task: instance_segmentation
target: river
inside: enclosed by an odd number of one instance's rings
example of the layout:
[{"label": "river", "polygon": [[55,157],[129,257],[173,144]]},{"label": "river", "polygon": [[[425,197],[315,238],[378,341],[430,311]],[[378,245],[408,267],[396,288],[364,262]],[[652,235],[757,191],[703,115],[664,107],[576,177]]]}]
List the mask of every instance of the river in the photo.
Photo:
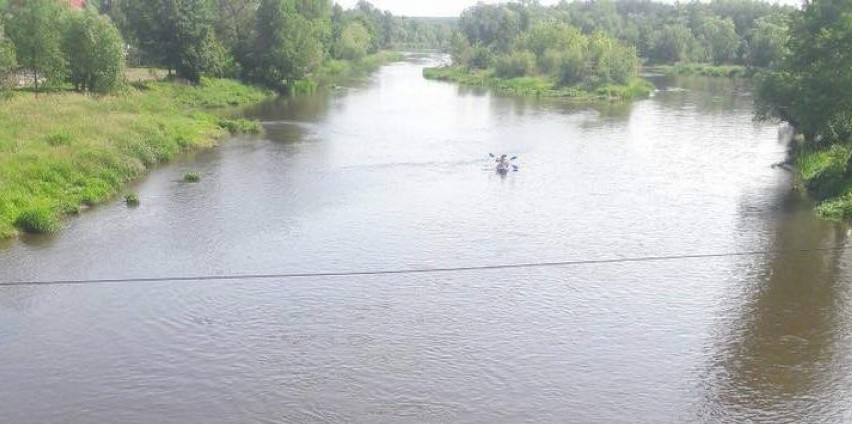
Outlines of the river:
[{"label": "river", "polygon": [[[183,281],[0,285],[0,422],[17,423],[421,423],[852,422],[852,257],[841,250],[709,257],[416,274]],[[769,166],[783,159],[785,147],[776,125],[753,123],[749,90],[722,79],[654,77],[661,90],[649,99],[626,104],[580,105],[564,100],[508,97],[421,78],[421,69],[441,58],[412,55],[335,91],[268,102],[246,112],[264,122],[264,137],[238,137],[154,171],[136,186],[142,205],[131,209],[118,200],[70,219],[62,233],[48,237],[27,237],[0,244],[0,283],[17,282],[392,270],[820,249],[847,244],[847,228],[818,220],[785,173]],[[489,163],[488,153],[518,155],[519,171],[500,177]],[[199,184],[180,183],[186,170],[199,171]]]}]

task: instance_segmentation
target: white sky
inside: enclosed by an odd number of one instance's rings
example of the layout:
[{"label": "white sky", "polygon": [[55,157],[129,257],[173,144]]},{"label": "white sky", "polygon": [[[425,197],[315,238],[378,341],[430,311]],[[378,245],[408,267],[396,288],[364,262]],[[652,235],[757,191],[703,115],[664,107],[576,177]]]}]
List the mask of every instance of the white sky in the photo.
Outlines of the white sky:
[{"label": "white sky", "polygon": [[[464,9],[477,3],[477,0],[370,0],[370,2],[380,10],[390,10],[395,16],[458,17]],[[345,8],[352,8],[358,0],[335,0]],[[796,5],[801,4],[801,0],[779,0],[778,3]],[[551,5],[559,2],[557,0],[542,0],[541,3],[545,5]],[[485,3],[497,3],[500,1],[492,0],[486,0]]]}]

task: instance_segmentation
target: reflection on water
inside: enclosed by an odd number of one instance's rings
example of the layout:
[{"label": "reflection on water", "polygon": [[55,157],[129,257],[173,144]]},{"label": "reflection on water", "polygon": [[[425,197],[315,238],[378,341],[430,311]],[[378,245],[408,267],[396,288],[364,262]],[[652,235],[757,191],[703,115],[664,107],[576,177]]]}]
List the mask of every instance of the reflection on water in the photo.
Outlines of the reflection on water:
[{"label": "reflection on water", "polygon": [[[0,287],[0,423],[154,422],[158,423],[311,422],[396,423],[633,422],[852,422],[849,259],[836,252],[470,272],[335,278],[49,286]],[[26,238],[0,246],[0,281],[278,273],[439,267],[817,248],[846,243],[846,227],[818,221],[790,187],[789,174],[769,166],[784,159],[786,143],[773,126],[752,122],[749,93],[725,79],[656,77],[661,89],[651,98],[634,102],[579,103],[562,99],[512,97],[422,79],[422,67],[442,58],[419,55],[334,90],[268,102],[246,112],[265,123],[263,137],[239,137],[155,171],[135,187],[143,203],[132,210],[117,200],[70,219],[66,230],[53,237]],[[521,171],[499,176],[488,153],[518,155]],[[180,184],[180,176],[189,168],[203,176],[199,184]]]},{"label": "reflection on water", "polygon": [[[725,307],[730,312],[721,319],[707,376],[707,402],[702,410],[702,420],[715,422],[748,421],[773,422],[848,422],[852,417],[849,405],[852,370],[852,347],[849,336],[849,278],[845,273],[850,257],[844,249],[818,253],[778,254],[745,263],[735,277],[740,284],[730,298],[734,301]],[[846,246],[847,227],[817,220],[796,193],[785,192],[778,201],[779,209],[774,211],[777,220],[766,222],[771,239],[770,248],[777,250],[830,249]]]}]

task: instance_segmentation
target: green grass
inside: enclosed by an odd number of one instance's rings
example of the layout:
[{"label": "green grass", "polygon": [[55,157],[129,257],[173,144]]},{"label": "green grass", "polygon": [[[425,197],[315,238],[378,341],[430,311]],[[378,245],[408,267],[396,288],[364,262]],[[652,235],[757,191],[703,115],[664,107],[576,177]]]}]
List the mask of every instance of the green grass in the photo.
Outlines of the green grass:
[{"label": "green grass", "polygon": [[454,82],[463,85],[487,87],[500,93],[516,95],[527,95],[547,97],[567,97],[582,100],[611,99],[628,99],[648,96],[655,87],[649,82],[640,78],[634,78],[624,85],[610,84],[599,87],[592,91],[585,90],[579,86],[571,87],[558,87],[553,80],[542,76],[528,76],[509,79],[504,79],[496,77],[491,70],[480,70],[470,69],[460,66],[444,66],[446,67],[425,68],[422,75],[428,79]]},{"label": "green grass", "polygon": [[374,71],[383,65],[404,59],[402,53],[394,51],[381,51],[374,54],[369,55],[357,61],[330,60],[324,63],[322,69],[314,75],[312,80],[319,85],[332,85],[346,78],[367,74]]},{"label": "green grass", "polygon": [[820,202],[816,209],[818,214],[826,219],[847,220],[852,218],[852,179],[845,172],[847,158],[852,151],[852,146],[844,144],[837,144],[828,148],[812,151],[803,150],[797,153],[795,167],[800,181],[810,194]]},{"label": "green grass", "polygon": [[267,91],[228,80],[205,79],[199,87],[173,82],[140,82],[118,95],[99,97],[63,92],[35,95],[28,92],[16,92],[10,99],[0,102],[0,176],[0,237],[9,237],[20,231],[40,233],[58,231],[61,215],[79,211],[79,205],[91,205],[109,200],[116,196],[125,184],[139,177],[149,168],[189,150],[213,146],[226,132],[220,125],[220,115],[229,107],[254,103],[269,95]]},{"label": "green grass", "polygon": [[138,195],[135,193],[128,193],[124,195],[125,201],[125,203],[129,206],[137,206],[141,203],[140,202]]},{"label": "green grass", "polygon": [[183,182],[190,183],[196,183],[200,181],[200,174],[196,171],[186,171],[183,175],[183,179],[182,177]]},{"label": "green grass", "polygon": [[691,63],[679,62],[673,65],[664,65],[653,68],[667,74],[688,75],[696,75],[716,77],[726,77],[730,78],[745,77],[751,77],[754,71],[747,67],[738,65],[714,65],[706,63]]},{"label": "green grass", "polygon": [[259,121],[241,118],[235,119],[222,118],[217,121],[220,128],[227,130],[232,134],[238,134],[242,133],[247,134],[258,134],[262,132],[262,126]]}]

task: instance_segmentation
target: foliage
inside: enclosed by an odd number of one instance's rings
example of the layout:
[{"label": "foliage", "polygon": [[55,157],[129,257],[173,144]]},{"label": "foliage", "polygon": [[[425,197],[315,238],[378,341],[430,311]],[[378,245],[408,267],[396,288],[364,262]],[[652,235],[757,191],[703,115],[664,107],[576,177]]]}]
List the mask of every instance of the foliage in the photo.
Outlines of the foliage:
[{"label": "foliage", "polygon": [[57,211],[50,207],[42,205],[37,205],[24,210],[19,214],[15,220],[14,225],[21,230],[27,233],[40,234],[53,233],[58,232],[61,228],[61,223],[59,219]]},{"label": "foliage", "polygon": [[268,92],[231,81],[205,79],[197,86],[165,82],[147,82],[139,89],[131,88],[120,95],[97,97],[84,96],[74,93],[60,93],[37,96],[30,93],[20,93],[0,106],[0,168],[0,236],[11,236],[17,221],[19,227],[34,220],[30,217],[18,218],[25,212],[35,208],[41,210],[38,216],[54,216],[43,211],[55,213],[72,211],[77,205],[103,202],[120,193],[124,184],[136,178],[147,169],[188,150],[213,145],[224,132],[219,126],[215,110],[238,104],[254,103],[267,96]]},{"label": "foliage", "polygon": [[297,12],[295,0],[262,0],[257,14],[255,46],[253,54],[254,62],[251,67],[254,79],[275,88],[283,90],[294,81],[301,79],[318,68],[322,61],[323,47],[319,40],[312,36],[311,21],[305,16]]},{"label": "foliage", "polygon": [[10,71],[14,70],[17,64],[14,44],[9,39],[6,35],[2,24],[2,20],[0,20],[0,92],[10,88],[6,77]]},{"label": "foliage", "polygon": [[245,118],[231,119],[223,118],[218,121],[219,127],[227,130],[232,134],[237,134],[241,133],[250,134],[258,134],[262,132],[262,127],[259,121],[244,119]]},{"label": "foliage", "polygon": [[190,183],[195,183],[200,182],[200,174],[196,171],[186,171],[183,175],[183,179],[182,177],[183,182]]},{"label": "foliage", "polygon": [[372,43],[372,38],[366,26],[360,21],[351,21],[343,29],[340,37],[338,49],[340,58],[346,60],[351,60],[356,61],[361,59],[367,55]]},{"label": "foliage", "polygon": [[130,193],[126,193],[124,197],[125,201],[125,203],[129,206],[137,206],[141,203],[137,194],[132,192]]},{"label": "foliage", "polygon": [[17,58],[17,63],[32,72],[32,78],[37,92],[41,86],[41,80],[45,79],[47,83],[54,84],[61,82],[65,72],[66,60],[61,49],[64,21],[69,6],[61,0],[10,0],[6,6],[6,30],[7,34],[14,44]]},{"label": "foliage", "polygon": [[117,28],[111,23],[107,17],[100,15],[91,8],[83,12],[70,13],[68,28],[65,36],[64,49],[67,55],[69,72],[68,79],[78,90],[91,92],[106,93],[115,89],[121,81],[124,67],[124,59],[123,42]]},{"label": "foliage", "polygon": [[215,15],[212,0],[125,0],[123,6],[128,25],[133,37],[152,63],[163,66],[170,70],[176,71],[177,76],[198,84],[202,74],[222,69],[223,58],[215,35],[214,24]]},{"label": "foliage", "polygon": [[847,129],[850,119],[849,112],[852,108],[852,71],[852,49],[852,5],[848,0],[821,0],[807,3],[803,11],[794,17],[787,45],[789,52],[769,71],[760,76],[756,100],[758,118],[783,120],[787,122],[804,135],[807,144],[828,144],[849,142]]},{"label": "foliage", "polygon": [[[513,11],[506,6],[493,6],[481,4],[466,11],[462,23],[470,27],[467,32],[476,38],[472,40],[473,46],[467,49],[468,42],[455,42],[466,51],[456,53],[457,64],[473,69],[491,70],[495,77],[505,79],[535,77],[554,82],[557,88],[574,87],[578,90],[592,92],[604,86],[625,84],[638,73],[639,61],[635,48],[627,45],[601,32],[586,35],[576,28],[564,23],[552,22],[529,23],[523,20],[518,21],[519,28],[526,28],[508,41],[493,34],[496,16],[509,17],[527,16],[518,12],[526,9],[516,7]],[[509,42],[513,47],[507,52],[502,46]],[[494,11],[501,8],[507,8],[503,14]],[[510,23],[510,30],[514,27],[515,23]]]},{"label": "foliage", "polygon": [[781,19],[775,16],[766,16],[757,20],[748,37],[749,54],[748,63],[752,66],[766,68],[777,64],[782,60],[786,53],[786,46],[788,39],[788,33],[789,29],[786,23]]},{"label": "foliage", "polygon": [[731,63],[735,58],[739,41],[733,20],[729,18],[725,19],[717,17],[711,17],[706,19],[701,28],[701,36],[710,58],[715,65],[726,63]]}]

